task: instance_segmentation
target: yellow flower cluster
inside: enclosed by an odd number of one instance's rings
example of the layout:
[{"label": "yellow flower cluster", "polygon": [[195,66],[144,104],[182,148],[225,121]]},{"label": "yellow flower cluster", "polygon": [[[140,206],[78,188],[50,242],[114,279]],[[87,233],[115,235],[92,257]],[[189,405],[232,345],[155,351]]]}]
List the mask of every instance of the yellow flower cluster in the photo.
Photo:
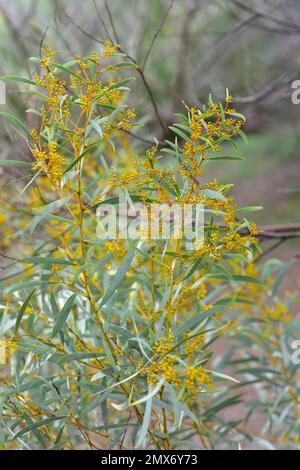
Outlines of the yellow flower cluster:
[{"label": "yellow flower cluster", "polygon": [[0,339],[0,365],[6,363],[8,359],[10,353],[16,350],[16,345],[13,340],[5,339]]},{"label": "yellow flower cluster", "polygon": [[291,319],[291,315],[288,314],[288,309],[286,305],[285,305],[281,302],[277,301],[275,305],[276,306],[270,307],[266,306],[265,310],[263,313],[265,317],[273,321],[286,323],[287,322]]},{"label": "yellow flower cluster", "polygon": [[124,240],[109,240],[104,243],[105,251],[105,252],[109,253],[113,253],[115,255],[120,259],[123,259],[127,251],[126,247],[124,243]]},{"label": "yellow flower cluster", "polygon": [[193,366],[189,366],[188,370],[184,371],[184,375],[186,376],[186,382],[185,382],[187,390],[191,395],[194,400],[198,394],[204,393],[207,389],[211,391],[213,390],[213,383],[210,374],[204,370],[202,366],[197,367]]},{"label": "yellow flower cluster", "polygon": [[125,115],[122,120],[118,125],[118,128],[122,129],[126,131],[130,130],[132,127],[132,123],[129,121],[136,117],[136,114],[133,108],[128,108],[125,113]]},{"label": "yellow flower cluster", "polygon": [[163,357],[154,360],[151,364],[146,370],[146,372],[148,375],[148,381],[153,387],[157,382],[159,376],[163,377],[167,381],[172,384],[180,386],[181,385],[181,381],[176,368],[179,357],[176,355],[169,352],[174,346],[174,336],[168,336],[157,341],[153,348],[154,353],[154,357],[161,356]]},{"label": "yellow flower cluster", "polygon": [[114,55],[117,50],[118,50],[120,46],[117,44],[111,43],[110,41],[106,40],[104,41],[104,45],[105,49],[103,55],[105,56],[103,57],[108,57]]},{"label": "yellow flower cluster", "polygon": [[[204,335],[200,334],[196,337],[196,338],[191,341],[187,341],[185,345],[185,353],[191,362],[196,352],[200,349],[204,342]],[[188,336],[188,332],[187,331],[186,336]]]},{"label": "yellow flower cluster", "polygon": [[[92,145],[98,141],[109,139],[113,129],[128,130],[132,127],[131,121],[136,115],[133,108],[125,108],[114,122],[106,118],[105,110],[118,105],[122,97],[122,91],[118,88],[122,77],[115,79],[108,72],[115,72],[119,68],[112,69],[104,64],[104,59],[115,54],[120,47],[105,40],[103,52],[99,55],[94,52],[91,57],[85,58],[77,56],[72,67],[66,64],[62,67],[53,62],[53,57],[57,54],[48,48],[42,49],[42,58],[40,62],[41,74],[35,76],[35,81],[38,86],[43,87],[46,91],[47,98],[40,109],[41,121],[38,129],[32,129],[31,136],[34,144],[32,152],[35,159],[33,168],[44,173],[56,187],[60,187],[61,180],[65,169],[65,150],[68,156],[73,153],[75,160],[87,145]],[[92,136],[86,135],[91,133],[86,124],[96,115],[102,117],[101,132],[94,132]],[[49,143],[45,143],[54,130],[58,130],[59,138],[58,143],[53,139]],[[64,150],[58,151],[58,145]],[[60,78],[62,73],[64,74],[64,79]],[[78,116],[75,120],[73,116]]]},{"label": "yellow flower cluster", "polygon": [[56,142],[52,141],[45,145],[43,151],[38,148],[34,148],[32,152],[35,158],[35,161],[33,165],[34,169],[41,170],[48,176],[52,183],[59,187],[64,171],[65,160],[63,156],[58,153],[57,148],[58,147]]}]

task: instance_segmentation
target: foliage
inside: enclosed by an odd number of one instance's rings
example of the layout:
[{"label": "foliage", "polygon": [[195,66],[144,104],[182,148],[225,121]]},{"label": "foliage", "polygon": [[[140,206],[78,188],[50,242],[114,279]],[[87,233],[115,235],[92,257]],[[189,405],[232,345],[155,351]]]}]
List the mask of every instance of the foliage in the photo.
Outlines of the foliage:
[{"label": "foliage", "polygon": [[[7,112],[1,114],[25,138],[32,155],[32,170],[19,194],[5,203],[3,250],[13,241],[12,262],[4,269],[1,323],[2,348],[6,350],[7,364],[1,373],[1,441],[3,447],[67,449],[78,448],[237,448],[252,439],[260,446],[297,447],[299,373],[286,354],[297,325],[288,315],[288,308],[295,298],[292,292],[279,301],[278,289],[286,267],[268,262],[261,274],[253,265],[260,252],[257,227],[242,216],[258,208],[237,208],[230,194],[231,185],[204,180],[204,169],[221,160],[239,159],[237,141],[247,139],[242,129],[244,117],[231,106],[231,96],[227,93],[224,105],[209,98],[208,104],[199,109],[183,103],[183,113],[170,128],[174,137],[163,144],[154,139],[152,146],[142,155],[132,145],[131,129],[143,125],[136,120],[136,112],[127,103],[131,79],[119,77],[119,72],[131,64],[118,46],[107,41],[100,52],[61,64],[52,50],[43,48],[41,58],[35,60],[42,70],[27,84],[35,107],[28,110],[37,119],[30,129],[22,120]],[[187,251],[183,240],[152,240],[148,233],[140,233],[140,240],[99,240],[96,235],[97,225],[96,209],[105,202],[116,202],[119,195],[151,205],[164,202],[169,206],[202,203],[205,209],[205,242]],[[253,435],[247,428],[248,419],[261,408],[266,414],[266,428]],[[239,404],[238,419],[231,419],[228,410]],[[220,359],[217,353],[218,343],[229,352]],[[256,393],[252,400],[247,400],[247,386]],[[26,81],[18,76],[5,76],[5,80]],[[19,158],[4,165],[25,165]],[[233,146],[233,154],[223,155],[229,144]]]}]

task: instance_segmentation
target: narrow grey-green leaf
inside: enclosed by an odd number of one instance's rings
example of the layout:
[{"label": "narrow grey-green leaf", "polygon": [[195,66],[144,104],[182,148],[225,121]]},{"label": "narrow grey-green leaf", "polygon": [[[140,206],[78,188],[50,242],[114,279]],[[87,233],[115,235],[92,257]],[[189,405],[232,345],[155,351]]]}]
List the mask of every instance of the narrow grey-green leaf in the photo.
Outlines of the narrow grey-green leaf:
[{"label": "narrow grey-green leaf", "polygon": [[52,417],[41,420],[32,424],[31,424],[17,433],[14,437],[14,439],[16,439],[31,431],[32,431],[38,428],[59,420],[66,418],[66,415],[58,417]]},{"label": "narrow grey-green leaf", "polygon": [[32,165],[30,162],[14,160],[1,160],[0,162],[0,166],[9,166],[26,167],[32,167]]},{"label": "narrow grey-green leaf", "polygon": [[12,126],[21,131],[21,132],[25,137],[30,138],[31,138],[30,132],[29,131],[25,124],[21,121],[15,116],[10,113],[6,112],[2,111],[4,112],[0,112],[0,116],[4,117]]},{"label": "narrow grey-green leaf", "polygon": [[124,258],[122,265],[121,265],[116,274],[110,286],[106,292],[100,304],[100,307],[104,305],[109,300],[120,285],[122,283],[124,276],[125,278],[126,273],[130,266],[134,256],[135,250],[133,249],[128,252]]},{"label": "narrow grey-green leaf", "polygon": [[64,206],[66,202],[70,197],[65,197],[67,198],[60,199],[48,204],[36,215],[34,217],[30,223],[28,227],[31,233],[33,233],[33,232],[36,227],[43,219],[54,211]]},{"label": "narrow grey-green leaf", "polygon": [[226,199],[224,195],[220,192],[209,189],[201,189],[203,190],[199,190],[199,193],[204,195],[208,197],[209,198],[215,199],[219,199],[223,201],[226,201]]},{"label": "narrow grey-green leaf", "polygon": [[22,306],[17,317],[17,318],[14,331],[15,333],[16,334],[18,330],[20,323],[27,307],[32,297],[36,290],[36,289],[37,288],[33,289],[27,297]]},{"label": "narrow grey-green leaf", "polygon": [[72,261],[69,261],[69,260],[52,257],[27,257],[29,258],[25,258],[21,261],[28,263],[37,264],[48,264],[67,265],[74,265],[76,264]]},{"label": "narrow grey-green leaf", "polygon": [[245,158],[240,156],[235,156],[223,155],[225,156],[219,156],[209,157],[206,159],[210,161],[219,160],[217,161],[222,160],[245,160]]},{"label": "narrow grey-green leaf", "polygon": [[188,279],[200,266],[202,262],[203,258],[203,256],[202,256],[198,258],[190,268],[183,279],[183,281]]},{"label": "narrow grey-green leaf", "polygon": [[2,80],[9,81],[13,81],[25,83],[29,84],[36,85],[35,81],[29,79],[14,75],[5,75],[1,77],[0,78]]},{"label": "narrow grey-green leaf", "polygon": [[[142,426],[140,430],[138,439],[136,443],[135,448],[139,448],[142,445],[147,433],[151,417],[152,400],[152,396],[150,395],[146,403],[145,411]],[[149,385],[149,392],[151,392],[151,388]]]},{"label": "narrow grey-green leaf", "polygon": [[80,80],[82,80],[82,76],[81,78],[80,75],[78,75],[71,69],[67,67],[60,64],[55,63],[51,62],[48,64],[56,68],[62,72],[68,75],[71,75],[75,77]]},{"label": "narrow grey-green leaf", "polygon": [[76,294],[72,294],[66,302],[58,317],[57,318],[52,334],[52,338],[60,331],[66,321],[69,314],[74,303],[76,298]]}]

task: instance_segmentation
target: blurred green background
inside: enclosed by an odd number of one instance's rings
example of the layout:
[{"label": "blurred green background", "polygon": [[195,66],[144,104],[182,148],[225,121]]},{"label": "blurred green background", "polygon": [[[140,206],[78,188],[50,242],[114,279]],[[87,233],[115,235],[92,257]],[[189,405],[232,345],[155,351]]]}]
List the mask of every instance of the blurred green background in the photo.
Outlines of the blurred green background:
[{"label": "blurred green background", "polygon": [[[60,55],[67,60],[77,54],[86,54],[100,48],[102,40],[109,39],[116,42],[139,64],[142,73],[130,69],[127,73],[136,75],[131,99],[139,117],[146,116],[144,128],[134,131],[142,137],[151,139],[155,135],[160,141],[168,137],[168,127],[174,119],[173,115],[183,109],[182,100],[192,106],[206,102],[209,91],[217,99],[223,99],[227,87],[233,96],[235,106],[249,119],[246,128],[250,144],[241,146],[240,154],[248,158],[243,162],[215,163],[210,166],[209,175],[222,181],[235,183],[234,193],[240,205],[264,205],[264,210],[253,216],[257,222],[265,224],[299,222],[300,170],[299,148],[300,136],[300,105],[293,104],[291,98],[293,81],[300,78],[300,0],[107,0],[72,0],[15,0],[11,2],[0,0],[0,45],[1,51],[0,74],[12,74],[30,76],[36,71],[29,57],[39,55],[40,44],[61,51]],[[1,126],[1,158],[19,158],[20,144],[6,127]],[[11,83],[7,85],[7,105],[17,114],[24,116],[27,96],[18,91],[15,84]],[[285,258],[300,254],[297,241],[288,241],[275,254]],[[159,124],[153,108],[149,88],[157,105],[163,126]],[[6,178],[1,175],[2,184],[7,184]]]}]

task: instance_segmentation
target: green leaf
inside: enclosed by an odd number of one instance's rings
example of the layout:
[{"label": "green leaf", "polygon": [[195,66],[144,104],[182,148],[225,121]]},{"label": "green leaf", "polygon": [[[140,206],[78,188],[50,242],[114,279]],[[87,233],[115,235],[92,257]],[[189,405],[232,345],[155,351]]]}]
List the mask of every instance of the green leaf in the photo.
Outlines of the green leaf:
[{"label": "green leaf", "polygon": [[10,288],[8,292],[11,293],[31,287],[40,287],[48,285],[54,285],[60,283],[57,281],[46,281],[36,280],[38,281],[34,281],[25,283],[24,282],[13,286],[13,287]]},{"label": "green leaf", "polygon": [[178,194],[177,191],[170,186],[167,182],[158,178],[157,179],[162,186],[171,194],[175,196],[175,197],[179,195]]},{"label": "green leaf", "polygon": [[66,302],[58,317],[57,318],[52,334],[52,338],[60,331],[66,321],[69,314],[74,303],[76,298],[76,294],[72,294]]},{"label": "green leaf", "polygon": [[17,433],[16,435],[15,433],[14,439],[15,439],[19,438],[25,434],[34,430],[41,427],[56,421],[66,418],[66,415],[58,417],[52,417],[41,420],[32,424],[31,424]]},{"label": "green leaf", "polygon": [[126,67],[131,68],[138,68],[137,64],[130,62],[121,62],[113,66],[115,67],[122,68]]},{"label": "green leaf", "polygon": [[173,126],[169,126],[170,129],[175,133],[184,139],[185,141],[190,142],[191,140],[186,134],[177,128]]},{"label": "green leaf", "polygon": [[104,88],[102,91],[99,95],[95,97],[93,101],[97,101],[99,99],[104,95],[106,94],[106,92],[116,88],[119,88],[125,86],[132,81],[136,79],[134,78],[127,78],[129,79],[125,79],[118,82],[113,85],[109,86],[106,90]]},{"label": "green leaf", "polygon": [[[150,422],[151,416],[152,400],[152,396],[150,395],[148,399],[147,399],[144,416],[142,426],[140,430],[138,439],[135,445],[135,448],[139,448],[142,445],[147,433]],[[149,385],[149,393],[151,393],[151,388]]]},{"label": "green leaf", "polygon": [[213,261],[207,260],[207,264],[208,263],[221,273],[220,275],[214,273],[208,274],[207,275],[208,279],[210,277],[216,279],[227,279],[231,281],[233,280],[233,276],[232,275],[225,267],[218,263]]},{"label": "green leaf", "polygon": [[97,353],[89,352],[80,352],[82,353],[77,353],[69,354],[63,357],[60,361],[61,362],[66,363],[64,362],[68,362],[86,359],[95,359],[93,358],[103,357],[103,353],[95,352]]},{"label": "green leaf", "polygon": [[135,249],[131,249],[125,256],[122,264],[118,270],[110,286],[106,292],[100,304],[100,308],[109,300],[120,285],[125,277],[126,273],[130,266],[132,262],[135,253]]},{"label": "green leaf", "polygon": [[110,91],[112,89],[119,88],[125,86],[129,83],[135,80],[135,78],[127,78],[129,79],[125,79],[120,81],[109,87]]},{"label": "green leaf", "polygon": [[109,122],[112,123],[116,117],[126,109],[127,105],[121,105],[115,109],[111,114],[109,117]]},{"label": "green leaf", "polygon": [[210,189],[203,189],[198,191],[200,192],[198,193],[203,194],[209,198],[214,199],[219,199],[223,201],[227,201],[226,200],[225,196],[221,193]]},{"label": "green leaf", "polygon": [[33,232],[36,227],[41,221],[55,210],[60,208],[64,206],[66,202],[71,197],[65,197],[67,198],[60,199],[48,204],[33,218],[28,227],[31,233],[33,233]]},{"label": "green leaf", "polygon": [[214,371],[206,369],[206,371],[213,375],[213,376],[226,380],[231,381],[236,383],[240,383],[241,382],[232,377],[228,375],[224,374]]},{"label": "green leaf", "polygon": [[[119,204],[120,200],[119,197],[113,197],[108,199],[107,199],[100,202],[89,207],[89,209],[94,209],[103,204],[111,204],[116,205],[114,204]],[[148,197],[145,199],[138,195],[133,194],[129,194],[130,198],[132,202],[147,202],[152,203],[150,202],[155,202],[155,200],[149,197]]]},{"label": "green leaf", "polygon": [[71,75],[75,77],[80,80],[83,80],[81,79],[83,78],[78,75],[71,69],[67,67],[60,64],[55,63],[51,62],[49,62],[49,66],[50,65],[54,67],[68,75]]},{"label": "green leaf", "polygon": [[262,210],[264,208],[261,206],[250,206],[248,207],[240,208],[235,211],[236,214],[248,213]]},{"label": "green leaf", "polygon": [[26,137],[30,139],[31,139],[31,136],[29,131],[25,124],[19,119],[15,116],[10,113],[6,112],[2,111],[4,112],[0,112],[0,116],[4,117],[11,125],[17,129]]},{"label": "green leaf", "polygon": [[203,260],[203,256],[200,256],[194,263],[188,271],[184,278],[183,277],[183,281],[187,280],[196,270],[200,267]]},{"label": "green leaf", "polygon": [[232,125],[226,124],[226,128],[227,127],[232,130],[236,133],[240,135],[245,144],[248,144],[248,139],[245,133],[240,129]]},{"label": "green leaf", "polygon": [[53,292],[51,292],[50,295],[50,301],[51,311],[54,318],[56,318],[57,317],[59,313],[57,304]]},{"label": "green leaf", "polygon": [[72,261],[69,261],[69,260],[52,257],[27,257],[29,258],[24,258],[22,261],[26,263],[39,264],[48,264],[67,265],[74,265],[76,264]]},{"label": "green leaf", "polygon": [[203,320],[210,317],[214,314],[224,310],[224,306],[216,306],[218,307],[213,307],[204,311],[199,314],[194,316],[185,322],[182,326],[177,329],[176,334],[177,338],[181,338],[185,331],[187,330],[191,330],[195,327],[199,325]]},{"label": "green leaf", "polygon": [[20,323],[27,307],[32,297],[36,290],[36,288],[32,290],[24,302],[21,308],[17,317],[17,318],[14,331],[15,333],[16,334],[18,330]]},{"label": "green leaf", "polygon": [[151,398],[157,394],[163,384],[165,380],[162,377],[158,382],[154,388],[155,389],[150,389],[147,395],[130,404],[131,408],[133,406],[135,406],[149,400],[149,398]]},{"label": "green leaf", "polygon": [[245,122],[246,122],[246,119],[244,115],[240,113],[234,112],[226,111],[226,114],[236,117],[240,118],[241,119]]},{"label": "green leaf", "polygon": [[34,85],[36,85],[35,81],[29,79],[14,75],[5,75],[1,77],[0,76],[0,80],[11,81],[15,81],[29,84]]},{"label": "green leaf", "polygon": [[[218,274],[207,274],[207,278],[220,279],[226,280],[227,278],[229,281],[236,282],[250,282],[258,284],[261,284],[261,280],[247,275],[233,275],[230,273],[226,271],[226,272]],[[225,270],[224,268],[219,265],[217,269],[222,270],[220,269]],[[215,264],[215,267],[217,267],[217,264]],[[229,273],[230,277],[228,275]]]},{"label": "green leaf", "polygon": [[261,280],[257,278],[251,277],[253,276],[243,275],[232,275],[232,279],[233,281],[244,282],[250,282],[254,283],[261,284]]},{"label": "green leaf", "polygon": [[89,147],[83,151],[67,168],[64,172],[64,174],[65,174],[73,168],[76,164],[80,162],[80,161],[91,149],[91,147]]},{"label": "green leaf", "polygon": [[32,163],[24,161],[10,160],[1,160],[0,162],[0,166],[8,166],[25,167],[32,167]]},{"label": "green leaf", "polygon": [[[48,99],[48,96],[47,95],[40,92],[38,92],[34,90],[30,89],[31,90],[26,90],[22,92],[22,94],[27,95],[31,95],[36,96],[44,100]],[[40,113],[39,114],[40,116]]]},{"label": "green leaf", "polygon": [[206,159],[212,161],[217,160],[245,160],[245,158],[240,156],[229,156],[226,155],[222,156],[209,157]]},{"label": "green leaf", "polygon": [[210,417],[215,414],[219,411],[223,409],[228,407],[233,406],[241,402],[241,400],[242,394],[240,394],[221,401],[215,405],[208,409],[203,413],[203,417]]},{"label": "green leaf", "polygon": [[276,279],[276,280],[272,288],[272,294],[274,297],[277,293],[281,283],[285,275],[292,265],[293,265],[294,261],[292,260],[290,261],[284,265]]}]

